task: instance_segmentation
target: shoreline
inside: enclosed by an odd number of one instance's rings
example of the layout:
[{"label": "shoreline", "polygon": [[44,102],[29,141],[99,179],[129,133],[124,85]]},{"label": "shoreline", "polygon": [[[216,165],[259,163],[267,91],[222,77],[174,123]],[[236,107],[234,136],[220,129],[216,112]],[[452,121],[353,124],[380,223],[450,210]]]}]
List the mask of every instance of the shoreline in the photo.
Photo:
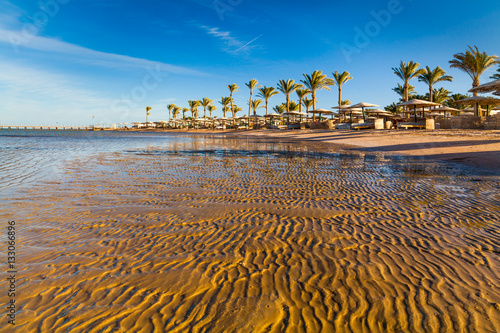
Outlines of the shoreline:
[{"label": "shoreline", "polygon": [[[62,163],[44,182],[35,180],[12,195],[3,193],[0,213],[6,221],[16,221],[16,234],[23,249],[22,278],[16,286],[16,320],[20,331],[57,330],[177,331],[181,330],[265,332],[292,331],[405,331],[493,331],[500,326],[500,294],[497,287],[499,228],[499,177],[453,164],[428,163],[420,158],[392,158],[391,153],[362,153],[360,144],[382,145],[384,139],[410,143],[415,133],[401,134],[337,131],[265,131],[156,131],[132,133],[114,132],[90,135],[91,144],[82,140],[40,140],[35,136],[29,143],[15,138],[6,150],[5,160],[13,162],[3,169],[17,169],[22,176],[40,165],[49,150],[55,152],[51,159]],[[288,154],[288,152],[332,151],[331,157]],[[324,142],[357,142],[357,147],[343,143],[325,146]],[[416,139],[422,141],[432,135],[419,132]],[[418,313],[420,317],[409,318],[407,313]],[[35,142],[35,149],[22,149]]]},{"label": "shoreline", "polygon": [[422,130],[417,131],[413,130],[366,130],[362,131],[342,130],[252,130],[166,130],[150,129],[148,130],[133,130],[133,132],[174,133],[190,135],[208,135],[283,139],[316,142],[339,144],[363,151],[384,152],[401,155],[414,156],[432,160],[438,160],[446,162],[458,163],[488,171],[500,172],[500,130],[436,130],[432,131]]}]

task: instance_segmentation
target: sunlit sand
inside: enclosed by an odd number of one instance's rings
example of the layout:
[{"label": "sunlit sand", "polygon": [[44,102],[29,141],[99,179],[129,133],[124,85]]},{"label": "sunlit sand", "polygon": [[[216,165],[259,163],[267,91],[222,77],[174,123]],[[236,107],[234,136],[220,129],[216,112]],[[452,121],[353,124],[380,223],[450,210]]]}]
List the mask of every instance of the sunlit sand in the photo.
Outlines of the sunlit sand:
[{"label": "sunlit sand", "polygon": [[[15,328],[20,332],[162,332],[321,332],[377,332],[500,331],[499,245],[500,195],[498,177],[489,175],[472,176],[455,165],[395,157],[378,153],[345,152],[331,148],[320,154],[301,144],[287,144],[292,152],[277,142],[254,143],[243,140],[214,141],[200,144],[187,143],[158,148],[95,156],[67,164],[62,179],[28,189],[24,195],[1,206],[2,219],[13,211],[20,228],[19,311]],[[2,325],[1,332],[8,332],[12,328]]]}]

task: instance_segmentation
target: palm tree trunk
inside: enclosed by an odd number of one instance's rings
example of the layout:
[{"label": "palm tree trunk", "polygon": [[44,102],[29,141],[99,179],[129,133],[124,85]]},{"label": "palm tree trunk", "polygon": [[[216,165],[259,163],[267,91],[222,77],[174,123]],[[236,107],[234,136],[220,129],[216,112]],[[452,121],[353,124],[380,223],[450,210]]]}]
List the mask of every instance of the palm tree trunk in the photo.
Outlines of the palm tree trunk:
[{"label": "palm tree trunk", "polygon": [[[250,118],[251,112],[252,98],[253,94],[253,90],[251,88],[250,93],[249,108],[248,115]],[[254,112],[255,114],[255,111]]]},{"label": "palm tree trunk", "polygon": [[266,98],[266,117],[268,114],[268,98]]},{"label": "palm tree trunk", "polygon": [[234,118],[234,111],[233,104],[232,93],[231,91],[230,98],[231,107],[231,111],[233,115]]},{"label": "palm tree trunk", "polygon": [[[312,90],[312,94],[313,108],[313,112],[316,109],[315,105],[316,103],[316,99],[315,90]],[[313,113],[313,122],[315,122],[315,114]]]},{"label": "palm tree trunk", "polygon": [[[339,92],[338,102],[339,108],[342,104],[342,89],[340,85],[339,86],[338,90]],[[340,107],[339,110],[340,112]]]},{"label": "palm tree trunk", "polygon": [[[479,77],[477,77],[473,79],[473,82],[472,87],[474,88],[478,86],[479,86]],[[478,93],[477,92],[473,92],[473,96],[478,96]]]},{"label": "palm tree trunk", "polygon": [[432,102],[433,102],[433,89],[432,85],[429,85],[429,101]]}]

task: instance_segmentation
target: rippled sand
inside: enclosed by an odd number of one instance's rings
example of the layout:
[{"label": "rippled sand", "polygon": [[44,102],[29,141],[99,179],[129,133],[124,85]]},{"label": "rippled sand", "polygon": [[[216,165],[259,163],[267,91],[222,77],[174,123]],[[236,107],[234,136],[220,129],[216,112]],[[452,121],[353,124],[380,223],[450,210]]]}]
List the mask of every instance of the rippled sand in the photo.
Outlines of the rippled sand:
[{"label": "rippled sand", "polygon": [[[62,180],[30,189],[24,196],[1,206],[0,218],[15,218],[19,225],[20,261],[17,330],[21,332],[162,332],[321,332],[380,331],[425,332],[500,331],[500,185],[498,176],[474,176],[449,165],[419,162],[376,154],[346,153],[310,154],[302,146],[289,154],[272,143],[255,145],[237,140],[222,147],[179,146],[96,156],[68,164]],[[268,154],[254,151],[260,147],[273,150]],[[2,280],[0,287],[3,303],[6,284]],[[1,323],[0,333],[10,329]]]}]

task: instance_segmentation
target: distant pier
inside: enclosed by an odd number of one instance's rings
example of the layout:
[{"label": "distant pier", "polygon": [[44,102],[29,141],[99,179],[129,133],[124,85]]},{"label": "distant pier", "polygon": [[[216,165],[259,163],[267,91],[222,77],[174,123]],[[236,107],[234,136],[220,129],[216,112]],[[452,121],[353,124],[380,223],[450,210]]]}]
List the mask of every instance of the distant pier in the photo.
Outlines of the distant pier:
[{"label": "distant pier", "polygon": [[0,130],[55,130],[72,131],[70,130],[77,131],[90,131],[94,130],[94,127],[76,126],[18,126],[0,125]]}]

